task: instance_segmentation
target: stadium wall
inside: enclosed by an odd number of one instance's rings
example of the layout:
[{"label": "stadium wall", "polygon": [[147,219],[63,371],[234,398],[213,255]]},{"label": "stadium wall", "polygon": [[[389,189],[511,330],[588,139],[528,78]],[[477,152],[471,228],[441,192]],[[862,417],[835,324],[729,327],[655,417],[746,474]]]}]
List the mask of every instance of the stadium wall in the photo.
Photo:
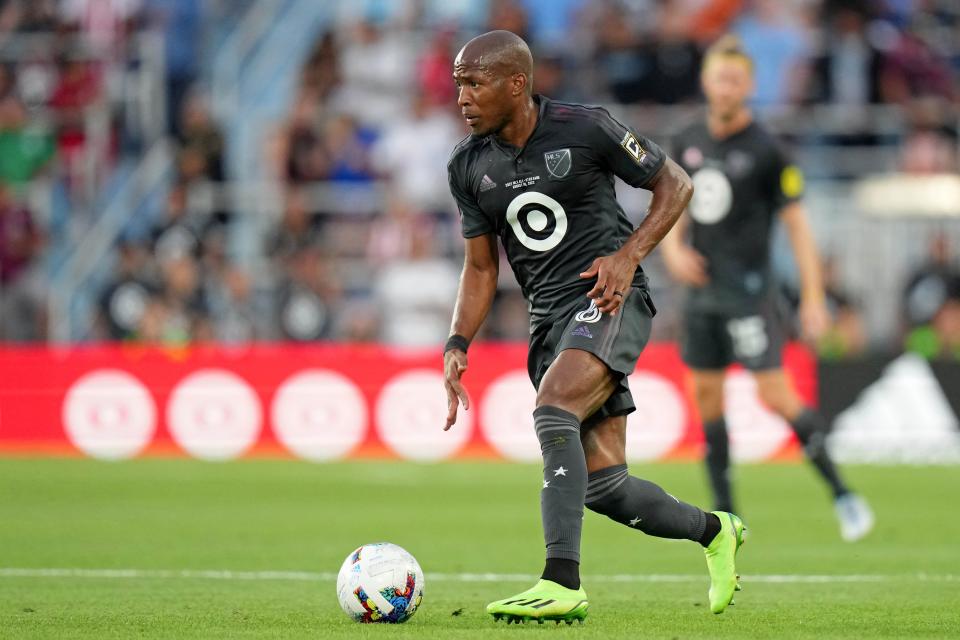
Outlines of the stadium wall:
[{"label": "stadium wall", "polygon": [[[464,457],[537,461],[540,455],[531,416],[535,396],[525,370],[525,344],[479,345],[472,348],[465,382],[471,397],[471,410],[461,411],[457,423],[448,433],[442,430],[447,412],[438,350],[398,351],[377,345],[352,345],[261,345],[232,349],[221,346],[165,349],[130,346],[94,346],[64,350],[46,347],[0,349],[0,453],[83,455],[105,459],[123,459],[146,455],[186,455],[205,460],[225,460],[249,456],[291,456],[319,462],[347,458],[401,458],[425,462]],[[628,454],[635,461],[689,458],[699,455],[703,440],[687,390],[687,377],[674,344],[652,344],[644,353],[630,382],[640,410],[630,416]],[[745,462],[797,457],[797,448],[788,426],[758,403],[752,377],[734,370],[725,390],[735,458]],[[816,365],[810,353],[795,344],[788,349],[785,362],[803,396],[812,402],[816,395]]]}]

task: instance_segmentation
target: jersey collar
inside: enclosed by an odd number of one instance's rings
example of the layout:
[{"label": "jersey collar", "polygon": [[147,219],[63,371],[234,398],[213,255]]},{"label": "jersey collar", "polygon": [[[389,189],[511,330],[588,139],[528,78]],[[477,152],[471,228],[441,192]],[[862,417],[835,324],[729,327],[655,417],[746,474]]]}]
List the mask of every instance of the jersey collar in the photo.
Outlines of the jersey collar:
[{"label": "jersey collar", "polygon": [[494,134],[490,134],[489,137],[492,143],[505,153],[509,155],[514,159],[518,158],[523,152],[526,147],[532,142],[537,135],[546,116],[548,106],[551,101],[547,97],[540,94],[535,94],[531,97],[538,106],[538,117],[535,126],[523,147],[516,147],[508,143],[502,141]]}]

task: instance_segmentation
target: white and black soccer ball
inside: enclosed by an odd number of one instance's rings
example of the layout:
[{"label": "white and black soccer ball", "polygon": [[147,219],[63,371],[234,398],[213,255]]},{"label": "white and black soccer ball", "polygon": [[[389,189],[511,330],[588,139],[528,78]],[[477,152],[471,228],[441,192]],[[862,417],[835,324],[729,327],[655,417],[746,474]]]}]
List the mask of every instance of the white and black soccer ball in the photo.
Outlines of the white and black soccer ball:
[{"label": "white and black soccer ball", "polygon": [[338,600],[345,613],[357,622],[370,623],[403,623],[413,615],[421,603],[424,583],[423,573],[416,559],[404,549],[391,543],[374,543],[361,546],[348,555],[339,572],[337,584]]}]

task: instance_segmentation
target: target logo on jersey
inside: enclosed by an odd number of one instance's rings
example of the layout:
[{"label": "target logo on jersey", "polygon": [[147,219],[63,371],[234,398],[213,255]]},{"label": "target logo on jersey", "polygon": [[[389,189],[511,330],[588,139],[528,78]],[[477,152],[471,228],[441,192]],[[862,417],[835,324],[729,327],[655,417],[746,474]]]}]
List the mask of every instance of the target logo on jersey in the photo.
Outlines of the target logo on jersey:
[{"label": "target logo on jersey", "polygon": [[506,212],[506,220],[521,244],[532,251],[543,252],[548,251],[558,246],[567,232],[568,224],[566,212],[558,201],[545,194],[534,191],[529,191],[519,195],[510,202]]},{"label": "target logo on jersey", "polygon": [[689,205],[689,211],[696,222],[707,225],[715,224],[722,220],[729,214],[733,200],[733,190],[727,177],[721,170],[711,167],[704,167],[693,174],[692,178],[694,193]]}]

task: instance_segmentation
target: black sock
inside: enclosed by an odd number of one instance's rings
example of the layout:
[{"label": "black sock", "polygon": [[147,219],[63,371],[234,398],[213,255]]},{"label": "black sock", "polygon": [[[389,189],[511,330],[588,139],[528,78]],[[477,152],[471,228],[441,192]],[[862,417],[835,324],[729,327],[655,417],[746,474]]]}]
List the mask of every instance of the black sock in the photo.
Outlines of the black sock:
[{"label": "black sock", "polygon": [[541,493],[541,513],[547,558],[563,558],[579,562],[584,503],[587,481],[587,468],[580,436],[580,422],[576,416],[557,407],[541,406],[534,411],[534,425],[541,447],[543,462],[543,483]]},{"label": "black sock", "polygon": [[639,530],[648,535],[665,538],[699,541],[703,534],[705,513],[697,507],[681,501],[654,483],[629,475],[626,463],[605,468],[589,474],[585,504],[588,508],[628,527]]},{"label": "black sock", "polygon": [[849,489],[844,484],[827,451],[825,439],[829,429],[825,419],[818,413],[806,407],[791,425],[803,447],[807,457],[830,487],[835,498],[848,493]]},{"label": "black sock", "polygon": [[708,475],[714,498],[714,510],[730,512],[734,512],[730,478],[729,439],[724,417],[703,424],[706,446],[705,459]]},{"label": "black sock", "polygon": [[573,560],[562,558],[547,558],[542,575],[542,579],[549,580],[561,585],[569,589],[576,590],[580,588],[579,563]]},{"label": "black sock", "polygon": [[706,515],[706,523],[702,537],[698,540],[703,547],[707,547],[719,533],[721,530],[721,521],[717,515],[708,512]]}]

